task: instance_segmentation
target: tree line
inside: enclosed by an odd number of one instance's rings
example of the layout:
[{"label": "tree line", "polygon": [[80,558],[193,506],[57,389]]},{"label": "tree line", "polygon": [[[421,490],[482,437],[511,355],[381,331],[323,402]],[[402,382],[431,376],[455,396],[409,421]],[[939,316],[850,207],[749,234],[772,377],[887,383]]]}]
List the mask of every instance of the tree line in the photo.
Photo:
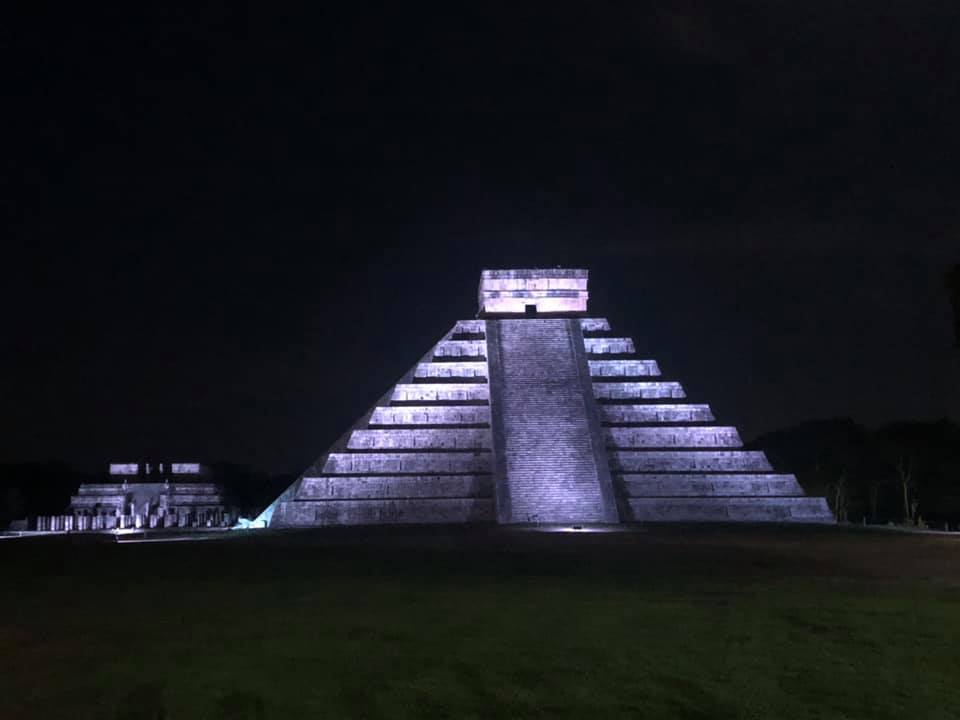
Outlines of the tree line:
[{"label": "tree line", "polygon": [[776,469],[795,473],[808,495],[825,495],[831,508],[839,521],[900,524],[939,527],[948,524],[955,528],[960,524],[960,426],[946,419],[930,422],[895,422],[870,430],[849,419],[832,419],[812,422],[765,434],[748,445],[753,448],[765,450]]}]

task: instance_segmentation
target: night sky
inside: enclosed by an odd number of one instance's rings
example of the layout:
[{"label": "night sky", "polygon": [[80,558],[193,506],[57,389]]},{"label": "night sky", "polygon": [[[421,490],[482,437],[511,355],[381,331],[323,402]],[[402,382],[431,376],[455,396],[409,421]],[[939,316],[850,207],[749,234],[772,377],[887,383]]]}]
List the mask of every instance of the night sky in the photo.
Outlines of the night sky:
[{"label": "night sky", "polygon": [[1,29],[4,86],[2,341],[0,352],[0,462],[60,459],[94,470],[115,459],[231,460],[273,471],[298,471],[315,458],[459,319],[474,317],[479,270],[486,267],[586,266],[591,272],[591,314],[606,316],[671,378],[747,437],[805,420],[846,415],[870,426],[896,419],[960,418],[960,369],[943,275],[960,259],[960,24],[955,2],[680,2],[608,12],[596,4],[514,4],[502,13],[489,3],[451,4],[449,12],[414,15],[410,5],[352,14],[313,7],[306,15],[192,3],[190,13],[149,11],[136,2],[98,12],[86,4],[57,8],[36,3]]}]

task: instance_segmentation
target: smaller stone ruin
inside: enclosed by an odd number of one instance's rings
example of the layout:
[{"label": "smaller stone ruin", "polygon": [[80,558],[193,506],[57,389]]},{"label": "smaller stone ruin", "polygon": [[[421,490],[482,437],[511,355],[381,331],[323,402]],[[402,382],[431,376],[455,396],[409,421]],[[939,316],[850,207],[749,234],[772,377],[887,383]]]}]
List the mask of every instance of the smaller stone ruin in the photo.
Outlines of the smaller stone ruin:
[{"label": "smaller stone ruin", "polygon": [[65,514],[37,517],[35,530],[51,532],[88,532],[143,529],[212,528],[230,527],[236,520],[236,514],[230,511],[225,501],[222,489],[218,484],[208,481],[209,469],[198,463],[111,463],[105,483],[84,483],[73,497]]}]

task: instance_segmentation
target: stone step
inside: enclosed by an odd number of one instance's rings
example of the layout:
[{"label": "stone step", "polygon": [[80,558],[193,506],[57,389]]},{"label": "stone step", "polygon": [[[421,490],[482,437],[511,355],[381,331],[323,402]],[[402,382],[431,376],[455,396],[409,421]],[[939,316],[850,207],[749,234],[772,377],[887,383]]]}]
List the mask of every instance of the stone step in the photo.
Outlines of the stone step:
[{"label": "stone step", "polygon": [[680,383],[671,381],[642,381],[638,382],[623,382],[593,383],[594,396],[599,400],[655,399],[670,398],[684,398],[686,395]]},{"label": "stone step", "polygon": [[820,497],[740,497],[736,498],[685,498],[677,499],[655,498],[629,498],[624,504],[628,521],[653,522],[779,522],[834,523],[834,518],[824,498]]},{"label": "stone step", "polygon": [[322,470],[323,475],[338,474],[371,475],[394,474],[467,474],[490,473],[492,469],[491,452],[476,451],[472,452],[422,452],[394,453],[382,452],[362,453],[338,452],[329,454]]},{"label": "stone step", "polygon": [[485,334],[486,327],[484,320],[475,320],[459,320],[455,325],[451,335],[470,335]]},{"label": "stone step", "polygon": [[391,426],[404,425],[490,425],[490,406],[389,406],[376,408],[371,416],[369,425],[373,427],[385,425]]},{"label": "stone step", "polygon": [[581,331],[586,332],[609,332],[611,328],[607,319],[605,318],[580,318]]},{"label": "stone step", "polygon": [[443,450],[466,449],[488,449],[492,447],[491,431],[487,428],[445,429],[361,429],[352,432],[347,447],[352,450],[430,449]]},{"label": "stone step", "polygon": [[722,447],[739,448],[743,443],[735,427],[726,426],[711,426],[709,427],[665,427],[619,428],[609,427],[604,429],[607,448],[674,448]]},{"label": "stone step", "polygon": [[681,497],[688,496],[699,497],[722,496],[803,496],[804,492],[793,474],[624,474],[617,477],[616,484],[627,497]]},{"label": "stone step", "polygon": [[400,383],[395,386],[391,399],[394,402],[453,402],[476,401],[489,401],[489,384],[475,383],[456,384],[452,383]]},{"label": "stone step", "polygon": [[378,475],[374,476],[337,476],[303,477],[296,500],[332,500],[355,499],[447,497],[469,498],[474,497],[492,497],[492,475],[442,475],[388,476]]},{"label": "stone step", "polygon": [[486,340],[447,340],[439,342],[435,347],[433,354],[435,358],[486,358]]},{"label": "stone step", "polygon": [[636,352],[631,338],[584,338],[585,349],[588,354],[632,354]]},{"label": "stone step", "polygon": [[455,524],[480,522],[489,523],[495,519],[493,499],[488,498],[398,498],[392,499],[342,500],[280,502],[269,525],[281,528],[342,525],[392,524],[420,523],[425,524]]},{"label": "stone step", "polygon": [[415,378],[480,378],[485,380],[487,376],[487,363],[483,361],[470,361],[466,362],[426,362],[418,364],[415,371]]},{"label": "stone step", "polygon": [[628,424],[662,422],[711,422],[715,420],[714,416],[708,404],[671,404],[652,404],[630,405],[599,404],[598,408],[601,422],[611,424]]},{"label": "stone step", "polygon": [[772,468],[764,453],[760,451],[733,450],[727,451],[705,450],[613,450],[609,452],[611,468],[614,472],[678,472],[701,471],[736,472],[771,472]]},{"label": "stone step", "polygon": [[659,376],[661,373],[656,360],[589,360],[588,364],[592,378],[655,376]]}]

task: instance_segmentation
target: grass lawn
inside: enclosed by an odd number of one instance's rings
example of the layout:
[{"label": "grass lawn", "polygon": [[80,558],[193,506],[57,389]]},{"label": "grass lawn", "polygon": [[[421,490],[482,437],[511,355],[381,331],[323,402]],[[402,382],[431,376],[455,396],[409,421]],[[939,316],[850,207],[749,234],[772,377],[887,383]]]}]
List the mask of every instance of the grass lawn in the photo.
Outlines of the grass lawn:
[{"label": "grass lawn", "polygon": [[620,718],[960,718],[960,537],[829,528],[665,527],[630,533],[524,533],[494,529],[386,529],[267,534],[210,541],[120,545],[90,536],[0,541],[0,718]]}]

